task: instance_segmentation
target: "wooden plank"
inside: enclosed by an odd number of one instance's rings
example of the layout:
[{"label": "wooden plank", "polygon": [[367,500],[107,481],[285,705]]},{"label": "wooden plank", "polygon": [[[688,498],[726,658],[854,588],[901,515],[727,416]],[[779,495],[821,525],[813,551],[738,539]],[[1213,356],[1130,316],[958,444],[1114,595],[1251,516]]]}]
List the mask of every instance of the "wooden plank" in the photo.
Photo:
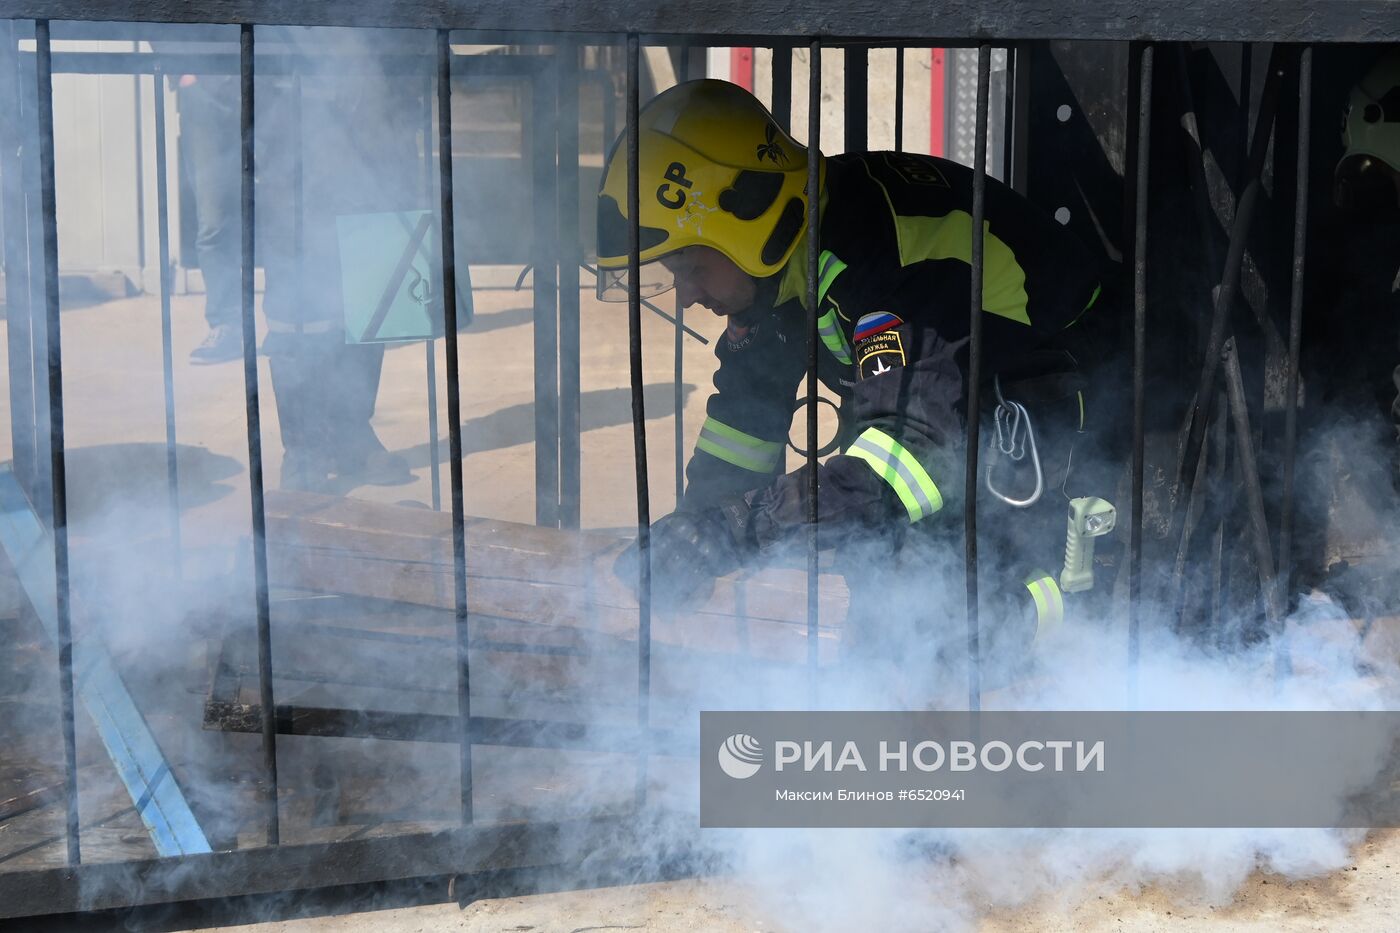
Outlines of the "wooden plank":
[{"label": "wooden plank", "polygon": [[[450,517],[442,513],[304,493],[269,492],[267,500],[269,560],[273,585],[374,598],[447,609],[452,608]],[[497,634],[529,642],[550,638],[560,645],[559,632],[594,633],[632,641],[637,630],[637,604],[631,592],[612,572],[613,563],[628,543],[623,539],[590,532],[570,532],[471,517],[466,523],[469,611],[496,619]],[[719,579],[709,600],[692,611],[654,613],[653,638],[657,642],[701,651],[745,655],[766,660],[800,663],[806,659],[805,578],[801,571],[780,569]],[[845,582],[832,574],[821,578],[821,654],[824,662],[834,660],[846,609]]]}]

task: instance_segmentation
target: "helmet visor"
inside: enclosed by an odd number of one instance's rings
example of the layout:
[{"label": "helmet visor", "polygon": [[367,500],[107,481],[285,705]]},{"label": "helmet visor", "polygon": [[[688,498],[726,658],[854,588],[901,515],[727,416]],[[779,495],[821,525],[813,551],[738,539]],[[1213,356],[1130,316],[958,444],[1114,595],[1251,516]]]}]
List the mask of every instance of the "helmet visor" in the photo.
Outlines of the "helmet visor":
[{"label": "helmet visor", "polygon": [[[628,268],[620,269],[599,269],[597,276],[597,296],[600,301],[618,303],[627,301],[631,292]],[[660,260],[654,260],[640,265],[640,286],[638,290],[641,298],[646,299],[663,293],[674,287],[674,275]]]}]

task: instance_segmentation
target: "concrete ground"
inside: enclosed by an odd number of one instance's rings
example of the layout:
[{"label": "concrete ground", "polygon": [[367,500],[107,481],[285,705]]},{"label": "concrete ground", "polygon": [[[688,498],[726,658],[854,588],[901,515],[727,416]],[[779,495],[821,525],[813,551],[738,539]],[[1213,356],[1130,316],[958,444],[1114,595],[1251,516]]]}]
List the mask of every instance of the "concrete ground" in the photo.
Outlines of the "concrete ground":
[{"label": "concrete ground", "polygon": [[[910,891],[908,910],[898,909],[899,925],[881,920],[877,928],[939,929],[963,927],[988,931],[1325,930],[1391,930],[1400,911],[1400,833],[1376,832],[1352,850],[1347,868],[1296,881],[1254,870],[1239,888],[1207,904],[1172,877],[1143,876],[1130,884],[1072,873],[1067,884],[1037,889],[1032,899],[930,890],[928,903],[960,905],[954,920],[932,911],[924,921],[921,892]],[[107,515],[145,515],[150,523],[142,532],[158,537],[165,478],[158,304],[142,296],[69,311],[63,315],[70,487],[76,525]],[[753,931],[813,929],[810,916],[797,921],[772,891],[755,890],[753,878],[712,878],[476,901],[463,908],[444,904],[256,924],[245,928],[258,933],[373,930],[388,933],[433,930],[499,931],[676,930]],[[531,300],[528,290],[478,290],[476,321],[461,337],[466,509],[472,514],[528,523],[535,517]],[[249,530],[247,451],[241,367],[237,362],[198,368],[187,363],[188,353],[204,335],[198,296],[175,300],[174,360],[188,574],[227,573]],[[586,295],[583,304],[583,525],[596,528],[624,528],[636,519],[624,307],[598,304]],[[388,503],[430,504],[425,347],[417,342],[388,349],[375,426],[388,448],[409,458],[415,480],[402,486],[363,486],[339,492]],[[673,507],[675,483],[674,329],[644,313],[649,463],[653,516]],[[700,426],[714,362],[712,348],[684,340],[683,450],[688,450]],[[266,481],[276,487],[282,462],[276,410],[265,359],[260,364]],[[703,311],[688,318],[711,339],[718,337],[718,322]],[[447,443],[445,400],[440,389],[437,430],[444,457]],[[846,900],[838,878],[824,894]],[[439,340],[436,372],[440,382],[446,369]],[[9,423],[0,427],[0,442],[9,443]],[[830,929],[861,928],[830,921]],[[888,901],[872,914],[884,918]],[[77,561],[75,576],[90,571]]]}]

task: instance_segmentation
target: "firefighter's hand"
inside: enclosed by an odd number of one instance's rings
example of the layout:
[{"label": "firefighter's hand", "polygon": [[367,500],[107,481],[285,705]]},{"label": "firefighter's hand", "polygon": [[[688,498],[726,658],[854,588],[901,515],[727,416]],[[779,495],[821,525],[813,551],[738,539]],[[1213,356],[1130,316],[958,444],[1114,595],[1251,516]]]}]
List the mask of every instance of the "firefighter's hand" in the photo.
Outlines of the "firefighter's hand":
[{"label": "firefighter's hand", "polygon": [[[678,511],[664,517],[651,525],[651,562],[654,600],[659,606],[672,608],[691,604],[709,593],[715,579],[739,568],[750,549],[746,540],[748,505],[739,500],[722,506],[692,511]],[[638,585],[639,542],[634,542],[620,556],[615,567],[617,575],[635,589]]]}]

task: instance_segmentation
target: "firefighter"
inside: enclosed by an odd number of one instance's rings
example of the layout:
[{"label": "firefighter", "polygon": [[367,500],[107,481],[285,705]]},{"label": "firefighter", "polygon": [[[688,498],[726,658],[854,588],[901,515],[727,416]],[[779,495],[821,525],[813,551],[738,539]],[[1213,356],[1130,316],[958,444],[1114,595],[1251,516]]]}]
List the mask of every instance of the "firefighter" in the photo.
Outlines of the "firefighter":
[{"label": "firefighter", "polygon": [[[1345,149],[1334,170],[1333,199],[1354,241],[1340,260],[1344,264],[1345,312],[1371,326],[1358,328],[1372,338],[1356,349],[1374,371],[1393,366],[1397,314],[1400,310],[1400,249],[1396,248],[1396,234],[1400,227],[1400,50],[1389,50],[1378,59],[1351,90],[1344,115],[1342,141]],[[1395,366],[1388,379],[1380,372],[1373,372],[1369,381],[1386,386],[1382,390],[1396,437],[1400,441],[1400,366]],[[1400,487],[1400,457],[1393,462],[1395,483]],[[1385,358],[1377,358],[1378,349]]]},{"label": "firefighter", "polygon": [[[807,361],[807,155],[754,96],[727,81],[699,80],[675,86],[649,102],[639,115],[640,291],[644,298],[675,286],[681,307],[700,304],[726,320],[726,330],[716,347],[719,364],[679,508],[652,526],[652,562],[659,600],[690,600],[717,578],[797,539],[807,518],[807,468],[784,473],[785,447]],[[892,580],[901,561],[926,575],[951,541],[961,541],[971,236],[971,171],[937,157],[873,151],[820,158],[820,230],[818,283],[819,379],[841,398],[840,452],[818,465],[819,544],[834,547],[851,590],[851,603],[876,616],[896,610],[872,580]],[[1076,321],[1099,295],[1092,262],[1062,227],[1007,187],[988,178],[985,199],[984,373],[1010,372]],[[628,294],[627,166],[620,139],[606,165],[598,203],[599,297],[624,302]],[[942,542],[944,550],[909,547],[915,540]],[[1045,597],[1029,580],[1020,595]],[[1063,511],[1057,508],[1059,542],[1063,545]]]}]

